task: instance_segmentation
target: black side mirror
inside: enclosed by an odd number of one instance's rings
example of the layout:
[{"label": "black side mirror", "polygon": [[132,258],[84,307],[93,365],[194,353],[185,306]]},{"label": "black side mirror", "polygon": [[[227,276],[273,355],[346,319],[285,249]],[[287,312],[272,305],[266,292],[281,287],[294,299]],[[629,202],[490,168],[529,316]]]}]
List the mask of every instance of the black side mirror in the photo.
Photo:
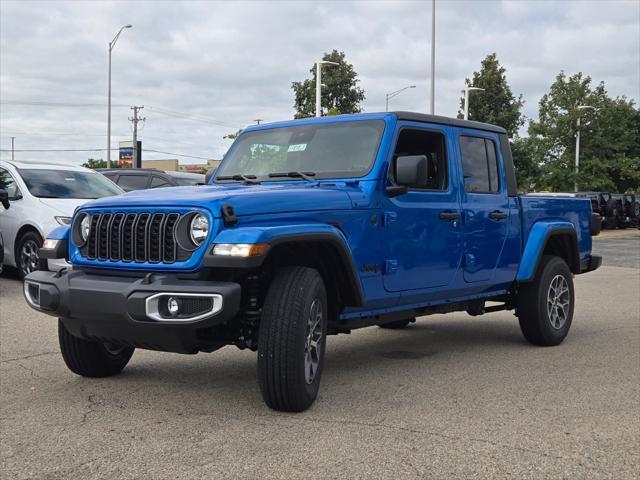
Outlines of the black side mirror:
[{"label": "black side mirror", "polygon": [[5,209],[9,209],[10,205],[8,197],[8,193],[5,189],[0,189],[0,202],[4,207]]},{"label": "black side mirror", "polygon": [[210,180],[215,176],[217,169],[216,167],[210,169],[206,172],[205,179],[205,184],[209,184]]},{"label": "black side mirror", "polygon": [[388,186],[386,190],[389,196],[395,196],[403,194],[407,192],[409,187],[416,186],[425,185],[429,177],[429,163],[425,155],[412,155],[410,156],[398,156],[395,162],[395,179],[396,185]]}]

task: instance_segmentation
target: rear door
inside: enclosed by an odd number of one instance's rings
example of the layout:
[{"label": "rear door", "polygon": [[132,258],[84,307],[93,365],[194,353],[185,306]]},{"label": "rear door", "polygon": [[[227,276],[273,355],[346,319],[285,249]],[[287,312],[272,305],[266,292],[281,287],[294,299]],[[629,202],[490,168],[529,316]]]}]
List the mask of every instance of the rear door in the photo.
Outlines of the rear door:
[{"label": "rear door", "polygon": [[464,218],[464,254],[463,258],[464,280],[469,283],[487,281],[492,278],[505,245],[508,229],[510,211],[503,165],[499,144],[499,137],[492,133],[461,130],[458,140],[463,178],[462,207]]}]

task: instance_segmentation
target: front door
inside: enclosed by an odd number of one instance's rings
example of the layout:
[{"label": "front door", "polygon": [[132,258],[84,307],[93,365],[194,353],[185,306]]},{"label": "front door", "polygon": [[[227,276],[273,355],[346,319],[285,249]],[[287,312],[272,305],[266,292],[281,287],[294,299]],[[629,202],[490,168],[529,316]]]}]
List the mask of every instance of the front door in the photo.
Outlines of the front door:
[{"label": "front door", "polygon": [[408,193],[391,198],[385,197],[383,204],[383,220],[385,249],[384,280],[385,290],[393,292],[446,286],[450,284],[459,268],[462,248],[462,229],[459,218],[460,212],[456,185],[451,180],[453,163],[450,153],[452,145],[447,145],[446,139],[452,134],[447,127],[408,122],[404,122],[399,125],[396,135],[396,142],[390,169],[390,182],[393,183],[395,157],[407,155],[425,155],[429,163],[429,177],[426,184],[413,186]]},{"label": "front door", "polygon": [[491,134],[479,135],[475,132],[467,135],[463,131],[459,137],[459,145],[464,187],[462,198],[462,209],[464,217],[464,280],[469,283],[489,281],[493,276],[504,247],[508,230],[510,208],[506,188],[505,175],[497,136]]}]

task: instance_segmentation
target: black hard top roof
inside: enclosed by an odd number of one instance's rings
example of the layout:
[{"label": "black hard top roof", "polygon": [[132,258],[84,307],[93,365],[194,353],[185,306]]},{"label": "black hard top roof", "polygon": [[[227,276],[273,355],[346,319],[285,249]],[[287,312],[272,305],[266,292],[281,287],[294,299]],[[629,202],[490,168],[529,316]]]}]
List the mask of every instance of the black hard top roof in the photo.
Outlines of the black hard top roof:
[{"label": "black hard top roof", "polygon": [[464,128],[468,128],[494,132],[501,134],[507,134],[506,130],[503,128],[495,125],[473,121],[434,115],[402,111],[394,112],[399,120],[434,123],[459,127]]}]

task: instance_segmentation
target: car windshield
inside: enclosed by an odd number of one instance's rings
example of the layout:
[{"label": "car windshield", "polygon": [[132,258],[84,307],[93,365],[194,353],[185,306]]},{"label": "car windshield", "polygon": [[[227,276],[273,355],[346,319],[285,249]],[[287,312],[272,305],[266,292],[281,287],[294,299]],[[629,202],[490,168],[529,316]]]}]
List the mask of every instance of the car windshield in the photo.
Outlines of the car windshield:
[{"label": "car windshield", "polygon": [[360,177],[368,173],[373,163],[384,128],[384,122],[380,120],[368,120],[364,121],[342,121],[327,123],[274,128],[250,132],[241,135],[229,151],[215,175],[218,180],[222,177],[227,180],[239,175],[256,178],[261,181],[270,180],[277,180],[281,175],[269,177],[269,174],[295,172],[312,173],[314,179]]},{"label": "car windshield", "polygon": [[121,194],[122,190],[101,174],[90,172],[54,169],[20,169],[20,173],[29,191],[33,196],[41,198],[64,198],[93,199]]}]

